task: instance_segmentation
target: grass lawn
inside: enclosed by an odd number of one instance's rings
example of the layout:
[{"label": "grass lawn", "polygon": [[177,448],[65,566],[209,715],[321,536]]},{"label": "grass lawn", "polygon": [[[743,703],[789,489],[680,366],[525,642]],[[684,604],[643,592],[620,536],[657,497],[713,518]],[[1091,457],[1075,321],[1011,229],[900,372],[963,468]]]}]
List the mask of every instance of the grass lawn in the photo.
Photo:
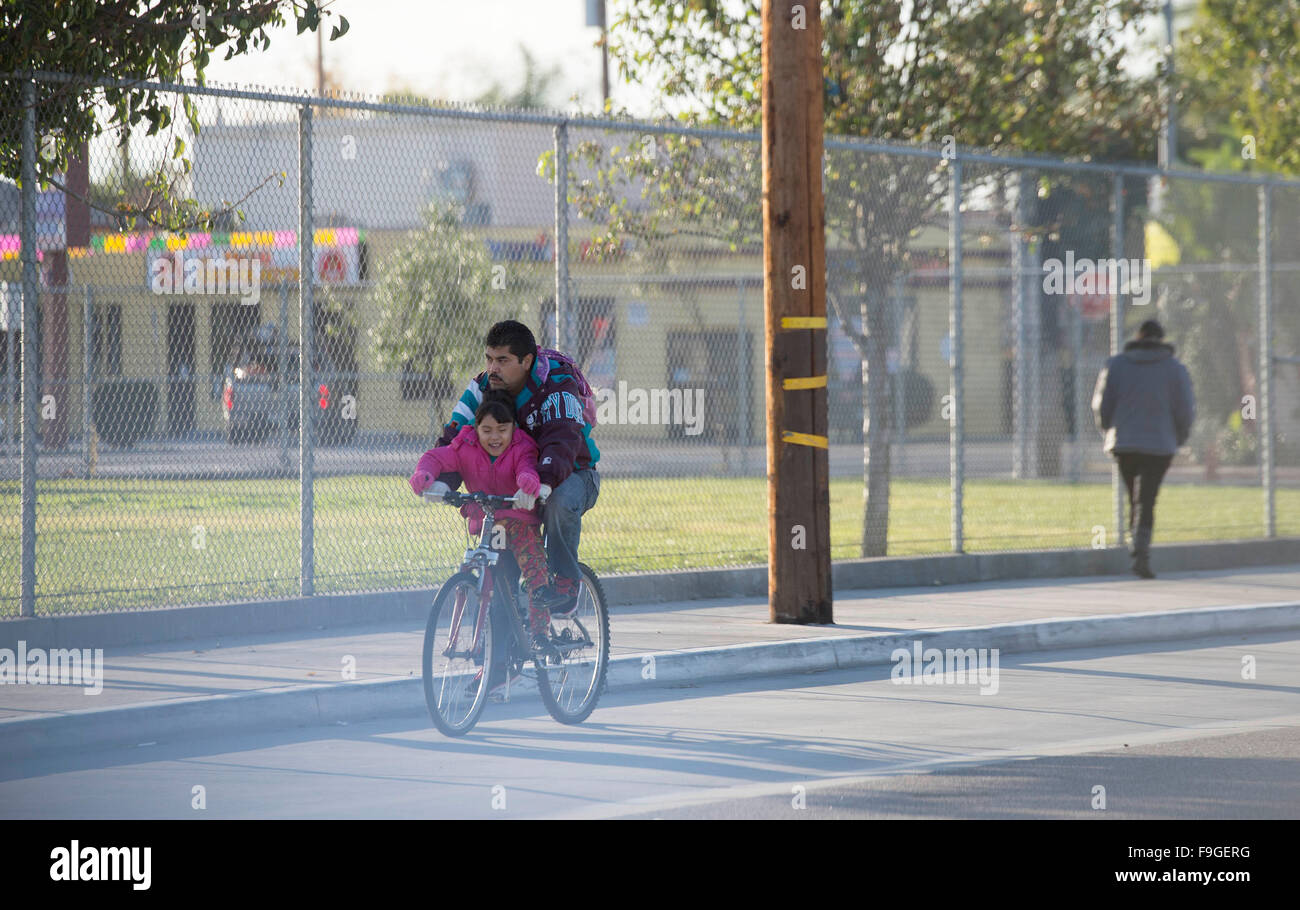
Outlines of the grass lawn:
[{"label": "grass lawn", "polygon": [[[37,554],[38,612],[44,614],[294,596],[298,590],[297,480],[132,481],[42,480],[38,489]],[[605,573],[763,563],[766,559],[766,482],[761,478],[604,479],[599,503],[584,519],[583,559]],[[316,591],[328,593],[436,585],[453,569],[468,543],[456,510],[422,504],[399,477],[350,476],[319,479],[315,485]],[[1110,485],[974,480],[966,484],[964,522],[966,551],[1087,547],[1100,532],[1106,545],[1114,544]],[[1264,496],[1258,488],[1169,484],[1162,488],[1157,508],[1156,543],[1261,537]],[[951,552],[948,481],[900,480],[892,484],[889,547],[892,556]],[[0,484],[0,562],[13,568],[0,579],[0,615],[16,615],[19,590],[19,503],[17,482]],[[831,481],[832,557],[856,558],[861,527],[861,481],[847,477]],[[1300,536],[1300,490],[1277,490],[1278,534]]]}]

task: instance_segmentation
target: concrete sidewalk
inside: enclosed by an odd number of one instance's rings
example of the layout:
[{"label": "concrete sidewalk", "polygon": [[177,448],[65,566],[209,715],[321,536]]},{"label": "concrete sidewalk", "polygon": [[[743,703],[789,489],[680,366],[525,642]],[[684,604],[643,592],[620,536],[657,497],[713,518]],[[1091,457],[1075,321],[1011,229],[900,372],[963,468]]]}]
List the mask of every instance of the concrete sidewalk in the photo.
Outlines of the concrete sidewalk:
[{"label": "concrete sidewalk", "polygon": [[[891,649],[918,637],[938,647],[994,647],[1013,652],[1292,629],[1300,636],[1300,566],[1243,570],[1172,573],[1150,582],[1127,577],[1040,580],[836,592],[834,626],[801,626],[768,624],[766,602],[751,598],[619,606],[611,609],[611,688],[687,685],[708,680],[887,663]],[[52,749],[150,742],[230,729],[333,722],[424,710],[419,668],[424,624],[409,622],[104,650],[103,691],[93,696],[74,686],[0,685],[0,752],[15,758]],[[646,679],[646,655],[654,655],[654,678]]]}]

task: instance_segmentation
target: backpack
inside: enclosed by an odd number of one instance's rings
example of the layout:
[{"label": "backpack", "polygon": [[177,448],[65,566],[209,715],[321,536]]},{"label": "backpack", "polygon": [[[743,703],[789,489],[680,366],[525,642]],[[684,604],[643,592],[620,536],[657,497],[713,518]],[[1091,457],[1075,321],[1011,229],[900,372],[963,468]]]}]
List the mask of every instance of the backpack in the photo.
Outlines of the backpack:
[{"label": "backpack", "polygon": [[552,360],[558,364],[558,368],[571,374],[576,382],[583,408],[583,420],[590,428],[596,425],[596,402],[594,393],[582,372],[573,358],[556,350],[545,348],[538,348],[538,365],[537,371],[539,382],[544,384],[552,371]]}]

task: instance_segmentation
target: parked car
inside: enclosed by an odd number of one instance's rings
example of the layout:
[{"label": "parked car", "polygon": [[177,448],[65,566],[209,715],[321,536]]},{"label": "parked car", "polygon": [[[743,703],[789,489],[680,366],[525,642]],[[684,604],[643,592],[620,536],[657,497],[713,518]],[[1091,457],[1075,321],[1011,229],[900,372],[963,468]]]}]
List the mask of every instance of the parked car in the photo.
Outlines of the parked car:
[{"label": "parked car", "polygon": [[[287,423],[288,432],[296,434],[299,426],[299,346],[295,340],[281,346],[277,326],[269,323],[246,332],[237,346],[233,364],[225,372],[222,401],[228,443],[235,444],[260,442],[277,435]],[[316,441],[323,446],[346,444],[354,438],[356,429],[356,375],[342,372],[322,353],[314,352],[313,365],[315,377],[317,406],[313,408]]]}]

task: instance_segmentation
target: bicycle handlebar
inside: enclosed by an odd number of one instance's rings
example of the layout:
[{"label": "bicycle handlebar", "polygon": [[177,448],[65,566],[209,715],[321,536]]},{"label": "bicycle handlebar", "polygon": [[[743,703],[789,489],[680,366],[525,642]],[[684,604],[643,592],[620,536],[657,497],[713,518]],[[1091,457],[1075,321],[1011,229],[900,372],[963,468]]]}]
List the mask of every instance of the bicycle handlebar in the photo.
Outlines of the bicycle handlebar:
[{"label": "bicycle handlebar", "polygon": [[[426,490],[421,497],[428,502],[457,506],[469,503],[492,507],[509,506],[515,502],[514,496],[504,496],[480,492],[464,493],[457,491],[450,491],[442,495],[435,494]],[[546,501],[539,498],[539,502]]]}]

